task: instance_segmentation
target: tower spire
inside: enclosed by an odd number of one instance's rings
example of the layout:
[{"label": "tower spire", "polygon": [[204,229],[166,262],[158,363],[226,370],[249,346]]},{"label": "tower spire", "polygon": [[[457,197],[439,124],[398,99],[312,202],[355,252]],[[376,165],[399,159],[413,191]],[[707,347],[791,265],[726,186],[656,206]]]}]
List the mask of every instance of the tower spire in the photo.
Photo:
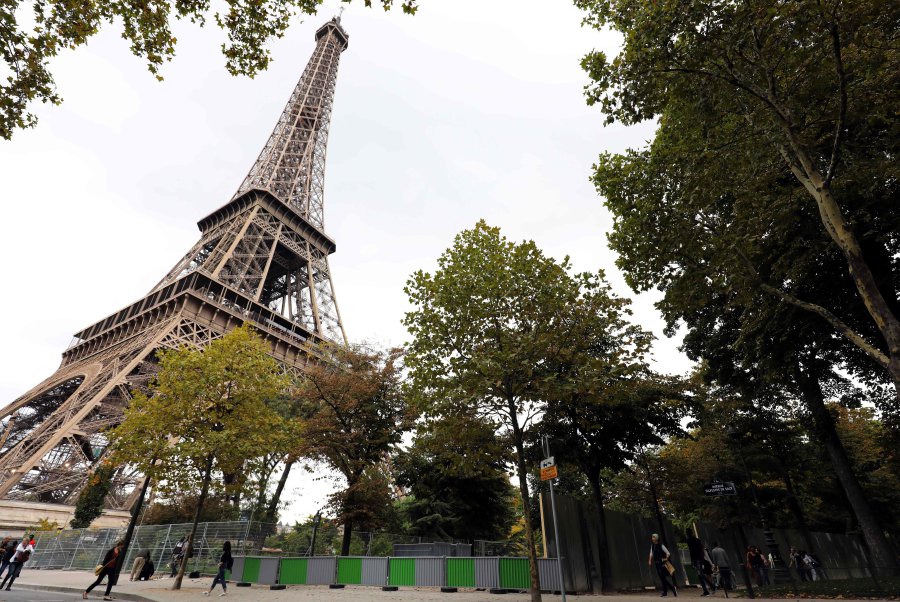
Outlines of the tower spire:
[{"label": "tower spire", "polygon": [[234,199],[253,189],[266,191],[288,205],[321,230],[324,226],[324,174],[327,140],[340,55],[348,46],[349,37],[340,24],[340,17],[336,16],[316,31],[317,46],[300,79],[293,91],[275,128],[255,163],[235,194]]}]

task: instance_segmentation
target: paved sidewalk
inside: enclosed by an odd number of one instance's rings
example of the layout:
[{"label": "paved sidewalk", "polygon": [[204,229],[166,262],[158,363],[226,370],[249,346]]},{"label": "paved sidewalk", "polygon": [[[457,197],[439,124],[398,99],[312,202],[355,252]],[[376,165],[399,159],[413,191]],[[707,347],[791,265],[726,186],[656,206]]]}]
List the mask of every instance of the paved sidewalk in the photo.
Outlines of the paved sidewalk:
[{"label": "paved sidewalk", "polygon": [[[506,594],[502,598],[484,591],[461,590],[457,593],[444,594],[435,588],[402,588],[396,592],[385,592],[376,587],[349,586],[343,589],[332,590],[325,586],[293,586],[283,590],[272,591],[266,586],[256,585],[239,589],[232,582],[229,586],[227,598],[244,601],[277,602],[313,600],[322,602],[525,602],[531,599],[527,594]],[[207,600],[201,593],[209,588],[212,578],[184,579],[182,589],[178,591],[170,590],[174,579],[165,578],[148,582],[128,582],[128,573],[123,573],[123,577],[113,591],[113,596],[120,600],[131,600],[148,602],[181,602]],[[89,571],[27,570],[15,581],[14,590],[21,590],[25,588],[79,594],[96,578]],[[598,602],[650,602],[659,598],[659,593],[649,591],[645,593],[607,595],[588,595],[570,596],[573,602],[580,600],[594,600]],[[696,589],[680,589],[678,598],[672,601],[699,598],[700,591]],[[90,599],[101,599],[106,585],[95,588]],[[544,594],[543,599],[548,602],[560,602],[560,596]],[[724,596],[719,593],[705,600],[724,600]],[[212,597],[217,600],[221,591],[218,586]],[[0,594],[0,602],[5,598]]]},{"label": "paved sidewalk", "polygon": [[[507,594],[501,597],[484,592],[465,590],[452,594],[442,594],[437,588],[402,588],[396,592],[385,592],[376,587],[351,586],[341,589],[332,590],[325,586],[293,586],[283,590],[269,590],[268,586],[237,587],[231,582],[226,599],[245,601],[278,602],[312,600],[324,602],[524,602],[531,599],[527,594]],[[127,573],[123,573],[118,585],[113,588],[113,596],[120,600],[131,600],[161,602],[181,602],[207,600],[201,593],[209,588],[212,578],[191,579],[185,578],[179,591],[170,590],[174,579],[167,578],[145,582],[129,582]],[[95,578],[92,572],[83,571],[26,570],[15,583],[14,589],[28,588],[71,593],[81,593]],[[91,593],[91,599],[101,599],[105,588],[105,582]],[[543,599],[549,602],[558,602],[562,597],[544,594]],[[600,596],[577,596],[577,600],[600,599]],[[222,590],[218,585],[211,598],[217,600]],[[623,601],[638,602],[634,596],[621,596]],[[615,602],[612,596],[604,596],[603,602]]]}]

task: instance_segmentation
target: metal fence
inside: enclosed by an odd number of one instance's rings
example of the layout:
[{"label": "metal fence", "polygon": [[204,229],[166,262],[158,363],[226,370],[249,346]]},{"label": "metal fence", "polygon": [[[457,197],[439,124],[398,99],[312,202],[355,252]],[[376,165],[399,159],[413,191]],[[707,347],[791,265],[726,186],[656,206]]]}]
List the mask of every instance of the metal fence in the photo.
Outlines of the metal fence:
[{"label": "metal fence", "polygon": [[[123,529],[75,529],[35,533],[35,550],[28,567],[38,569],[91,570],[102,561],[104,554],[126,533]],[[256,522],[211,522],[199,523],[193,547],[193,554],[188,564],[188,571],[215,572],[224,541],[231,541],[234,554],[260,554],[265,538],[275,532],[275,526]],[[136,527],[123,566],[124,572],[138,553],[149,550],[157,572],[162,573],[169,570],[173,550],[179,540],[190,533],[191,523],[165,525],[145,525]]]}]

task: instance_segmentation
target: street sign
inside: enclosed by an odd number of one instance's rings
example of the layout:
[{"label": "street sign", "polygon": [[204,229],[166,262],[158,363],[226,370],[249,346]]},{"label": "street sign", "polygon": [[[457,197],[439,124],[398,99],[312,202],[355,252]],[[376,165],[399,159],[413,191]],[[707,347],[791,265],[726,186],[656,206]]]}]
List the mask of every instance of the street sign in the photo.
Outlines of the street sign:
[{"label": "street sign", "polygon": [[714,482],[704,485],[704,494],[707,496],[719,496],[736,495],[737,493],[736,488],[733,482],[714,481]]},{"label": "street sign", "polygon": [[555,462],[554,457],[550,457],[541,461],[540,466],[540,477],[542,481],[547,481],[558,477],[558,471]]}]

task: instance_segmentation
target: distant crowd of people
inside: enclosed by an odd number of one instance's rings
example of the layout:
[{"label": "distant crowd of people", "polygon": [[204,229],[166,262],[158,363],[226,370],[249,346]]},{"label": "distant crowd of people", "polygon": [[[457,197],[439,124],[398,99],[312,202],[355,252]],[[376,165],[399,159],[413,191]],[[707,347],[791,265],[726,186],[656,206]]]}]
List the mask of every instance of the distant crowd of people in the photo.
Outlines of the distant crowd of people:
[{"label": "distant crowd of people", "polygon": [[[708,549],[690,529],[686,536],[692,566],[697,573],[704,597],[710,595],[719,589],[730,590],[735,589],[734,568],[727,552],[718,542],[714,542],[712,550]],[[676,570],[671,561],[671,553],[661,541],[658,533],[652,533],[648,565],[654,567],[660,582],[662,591],[661,596],[666,598],[670,590],[677,597],[678,591],[675,575]],[[769,570],[774,566],[775,560],[772,555],[763,553],[758,546],[748,545],[743,560],[743,565],[755,586],[771,585]],[[815,555],[804,550],[791,548],[789,568],[796,568],[802,581],[813,581],[826,578],[821,563]]]},{"label": "distant crowd of people", "polygon": [[[35,550],[34,534],[24,536],[21,541],[11,537],[5,537],[0,543],[0,575],[3,579],[0,588],[10,591],[15,580],[19,577],[24,564],[28,562]],[[114,600],[110,593],[117,582],[126,553],[124,541],[117,541],[114,546],[107,551],[102,561],[94,570],[96,578],[82,593],[82,599],[88,599],[90,592],[106,581],[104,600]],[[217,572],[209,588],[203,595],[209,595],[219,583],[222,587],[221,597],[227,595],[226,571],[232,570],[234,561],[231,552],[231,543],[225,540],[218,564]],[[152,579],[156,573],[150,550],[145,548],[135,558],[131,566],[130,581],[146,581]],[[186,551],[186,537],[182,537],[172,550],[169,565],[171,569],[170,578],[175,576],[185,557]]]}]

